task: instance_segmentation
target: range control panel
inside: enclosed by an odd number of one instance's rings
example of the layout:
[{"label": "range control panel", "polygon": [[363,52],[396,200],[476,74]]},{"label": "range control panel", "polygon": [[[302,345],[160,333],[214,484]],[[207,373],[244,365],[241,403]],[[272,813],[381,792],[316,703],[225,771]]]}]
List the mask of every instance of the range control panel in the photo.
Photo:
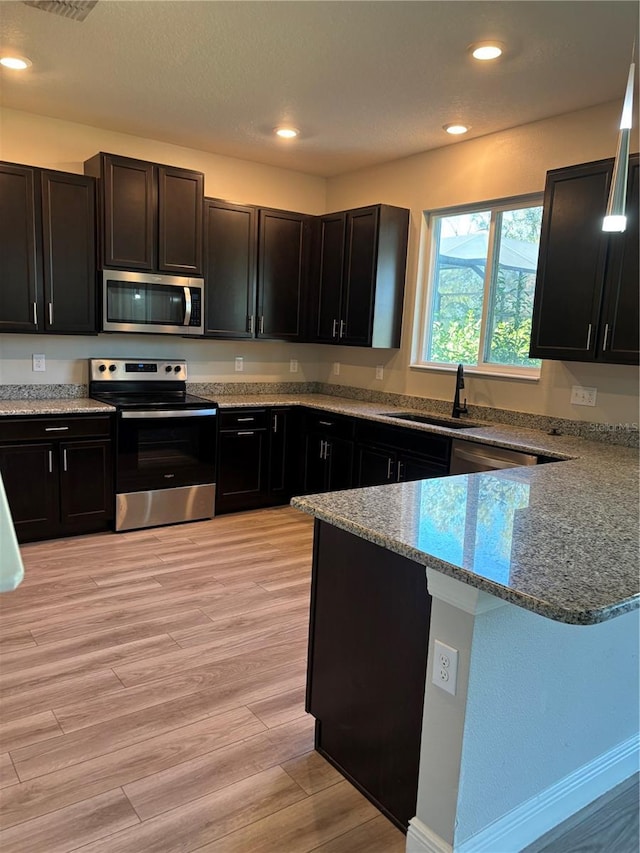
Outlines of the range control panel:
[{"label": "range control panel", "polygon": [[159,381],[176,380],[187,381],[187,365],[185,360],[175,359],[169,361],[149,359],[89,359],[89,375],[90,381],[109,381],[142,379],[146,381]]}]

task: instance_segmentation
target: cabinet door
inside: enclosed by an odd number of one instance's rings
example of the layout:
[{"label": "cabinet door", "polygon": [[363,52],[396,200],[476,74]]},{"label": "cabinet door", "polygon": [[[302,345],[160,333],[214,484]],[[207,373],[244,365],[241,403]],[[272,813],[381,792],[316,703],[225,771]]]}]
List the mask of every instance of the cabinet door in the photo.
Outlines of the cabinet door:
[{"label": "cabinet door", "polygon": [[267,501],[268,451],[268,435],[266,430],[240,430],[220,433],[218,444],[218,467],[216,491],[216,513],[249,509],[264,505]]},{"label": "cabinet door", "polygon": [[25,443],[21,444],[0,446],[0,468],[18,540],[22,542],[37,539],[48,538],[57,534],[59,528],[58,475],[57,455],[55,446],[50,443]]},{"label": "cabinet door", "polygon": [[202,271],[204,176],[198,172],[166,166],[158,166],[158,269],[163,272],[196,275],[200,275]]},{"label": "cabinet door", "polygon": [[296,428],[297,413],[294,409],[276,408],[270,411],[269,485],[269,501],[273,504],[280,504],[287,503],[293,495],[300,492],[300,469],[298,451],[298,438],[299,432]]},{"label": "cabinet door", "polygon": [[380,485],[396,481],[396,455],[393,451],[368,445],[358,445],[357,450],[357,463],[356,486],[360,487]]},{"label": "cabinet door", "polygon": [[39,230],[39,203],[34,169],[7,163],[0,163],[0,332],[6,331],[33,332],[42,329],[42,311],[41,288],[36,236]]},{"label": "cabinet door", "polygon": [[353,442],[348,440],[332,438],[327,440],[325,452],[325,463],[327,467],[327,489],[331,491],[351,488],[353,481],[352,475],[353,461]]},{"label": "cabinet door", "polygon": [[627,226],[624,233],[613,233],[609,235],[609,252],[605,285],[605,297],[601,335],[601,360],[614,363],[637,364],[639,359],[639,283],[640,278],[639,263],[639,228],[638,213],[640,201],[639,196],[639,155],[634,155],[630,158],[628,180],[628,191],[626,208]]},{"label": "cabinet door", "polygon": [[103,266],[130,269],[153,270],[156,262],[154,249],[156,229],[156,199],[155,168],[152,163],[110,155],[103,155],[102,171],[103,211]]},{"label": "cabinet door", "polygon": [[595,360],[597,345],[597,331],[604,278],[607,244],[607,235],[600,229],[605,212],[613,162],[608,160],[549,172],[546,181],[537,277],[534,301],[530,357],[584,361]]},{"label": "cabinet door", "polygon": [[305,445],[304,488],[304,494],[320,493],[326,491],[328,487],[327,472],[326,462],[324,456],[326,439],[324,435],[316,433],[311,433],[306,436]]},{"label": "cabinet door", "polygon": [[320,342],[336,342],[341,330],[341,308],[346,214],[343,212],[320,217],[318,240],[317,273],[318,277],[313,330],[314,339]]},{"label": "cabinet door", "polygon": [[60,483],[60,513],[63,532],[68,533],[83,532],[105,528],[114,516],[114,498],[111,446],[111,441],[62,442],[59,447]]},{"label": "cabinet door", "polygon": [[206,199],[205,204],[205,259],[204,270],[206,291],[205,296],[205,334],[212,337],[225,338],[252,338],[255,331],[255,288],[257,239],[256,228],[256,212],[254,208]]},{"label": "cabinet door", "polygon": [[445,465],[439,465],[423,457],[402,453],[399,457],[398,461],[397,478],[398,482],[405,482],[447,476],[449,468]]},{"label": "cabinet door", "polygon": [[304,231],[305,217],[299,214],[273,210],[259,210],[258,317],[257,337],[287,340],[298,340],[303,338],[302,320],[304,307]]},{"label": "cabinet door", "polygon": [[95,183],[92,177],[52,171],[42,171],[41,176],[43,222],[43,252],[45,309],[44,323],[47,332],[96,333],[95,314],[96,282],[95,265]]},{"label": "cabinet door", "polygon": [[345,262],[343,284],[343,303],[342,318],[344,322],[341,332],[341,342],[348,344],[367,346],[372,342],[372,322],[376,264],[379,211],[378,207],[370,207],[347,212]]}]

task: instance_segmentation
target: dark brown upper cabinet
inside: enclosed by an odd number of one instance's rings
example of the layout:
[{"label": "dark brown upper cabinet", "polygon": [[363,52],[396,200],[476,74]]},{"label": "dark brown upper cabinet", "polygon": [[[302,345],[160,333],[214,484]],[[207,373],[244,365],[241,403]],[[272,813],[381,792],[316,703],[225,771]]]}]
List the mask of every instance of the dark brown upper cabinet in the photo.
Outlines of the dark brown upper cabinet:
[{"label": "dark brown upper cabinet", "polygon": [[256,326],[256,269],[257,247],[257,212],[254,207],[237,205],[214,199],[205,199],[204,214],[204,229],[205,249],[204,254],[205,300],[205,335],[220,338],[253,338]]},{"label": "dark brown upper cabinet", "polygon": [[409,210],[385,205],[376,205],[318,217],[315,234],[313,290],[310,323],[312,341],[379,348],[398,348],[400,343],[409,222]]},{"label": "dark brown upper cabinet", "polygon": [[629,166],[626,232],[611,234],[601,231],[613,170],[613,158],[551,171],[547,175],[533,316],[530,356],[543,359],[637,364],[639,352],[638,247],[638,155],[631,155]]},{"label": "dark brown upper cabinet", "polygon": [[0,167],[0,331],[95,334],[95,181],[91,177],[4,163]]},{"label": "dark brown upper cabinet", "polygon": [[99,178],[100,244],[100,259],[102,267],[153,271],[189,275],[202,275],[204,175],[200,172],[142,161],[101,152],[83,164],[85,173]]},{"label": "dark brown upper cabinet", "polygon": [[307,249],[309,240],[311,217],[293,212],[260,208],[258,212],[258,255],[256,337],[261,338],[294,341],[305,340],[305,327],[304,318],[306,306]]}]

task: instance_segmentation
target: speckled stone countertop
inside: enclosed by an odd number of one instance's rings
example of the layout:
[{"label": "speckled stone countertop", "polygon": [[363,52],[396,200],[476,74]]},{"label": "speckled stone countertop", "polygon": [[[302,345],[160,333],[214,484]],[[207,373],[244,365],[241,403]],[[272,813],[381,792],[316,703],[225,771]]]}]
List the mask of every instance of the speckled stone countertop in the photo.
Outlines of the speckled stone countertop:
[{"label": "speckled stone countertop", "polygon": [[0,400],[0,416],[60,415],[75,414],[88,414],[111,413],[115,412],[115,407],[87,398],[55,398],[53,399],[32,399]]},{"label": "speckled stone countertop", "polygon": [[[559,450],[574,459],[536,466],[360,489],[294,498],[291,505],[318,518],[500,598],[557,621],[586,625],[605,621],[640,606],[638,560],[638,453],[630,449],[559,437]],[[518,442],[535,450],[521,434]]]}]

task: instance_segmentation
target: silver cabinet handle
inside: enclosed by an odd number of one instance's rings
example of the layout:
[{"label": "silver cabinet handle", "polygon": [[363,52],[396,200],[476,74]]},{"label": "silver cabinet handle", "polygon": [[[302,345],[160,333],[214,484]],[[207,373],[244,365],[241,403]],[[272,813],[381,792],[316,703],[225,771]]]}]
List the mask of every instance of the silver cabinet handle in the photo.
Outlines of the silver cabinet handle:
[{"label": "silver cabinet handle", "polygon": [[388,458],[387,475],[387,479],[390,480],[392,475],[392,458],[390,457]]},{"label": "silver cabinet handle", "polygon": [[323,459],[325,458],[324,453],[324,449],[325,441],[321,439],[320,446],[320,454],[319,458]]},{"label": "silver cabinet handle", "polygon": [[240,418],[240,417],[236,419],[238,423],[245,422],[252,422],[256,419],[253,417],[244,417]]},{"label": "silver cabinet handle", "polygon": [[255,434],[254,431],[238,431],[237,434],[239,436],[252,436]]},{"label": "silver cabinet handle", "polygon": [[398,463],[397,476],[397,482],[401,482],[402,478],[404,474],[403,464],[400,460]]},{"label": "silver cabinet handle", "polygon": [[273,432],[274,434],[278,432],[278,415],[274,413],[273,422]]},{"label": "silver cabinet handle", "polygon": [[606,322],[604,331],[603,348],[602,346],[603,351],[606,351],[607,347],[609,331],[609,324],[607,323]]},{"label": "silver cabinet handle", "polygon": [[586,349],[589,350],[590,348],[591,339],[592,331],[592,326],[591,322],[588,326],[588,332],[587,336]]},{"label": "silver cabinet handle", "polygon": [[321,420],[323,421],[318,421],[319,425],[328,426],[326,427],[331,427],[334,425],[333,422],[325,421]]},{"label": "silver cabinet handle", "polygon": [[33,322],[36,327],[38,325],[37,310],[37,304],[35,301],[32,305],[33,309]]},{"label": "silver cabinet handle", "polygon": [[324,458],[326,460],[328,460],[329,456],[329,449],[330,445],[329,441],[325,441]]},{"label": "silver cabinet handle", "polygon": [[344,320],[340,320],[340,326],[339,337],[341,338],[345,335],[346,327],[346,323]]},{"label": "silver cabinet handle", "polygon": [[333,338],[337,337],[337,332],[338,320],[334,318],[332,328],[332,336]]},{"label": "silver cabinet handle", "polygon": [[67,431],[69,428],[69,426],[59,426],[57,427],[45,427],[45,432],[63,431]]},{"label": "silver cabinet handle", "polygon": [[185,307],[184,326],[189,326],[191,317],[192,309],[191,292],[189,287],[185,285],[184,289],[185,303]]},{"label": "silver cabinet handle", "polygon": [[264,315],[261,315],[260,318],[259,328],[259,332],[260,334],[264,334]]},{"label": "silver cabinet handle", "polygon": [[49,301],[48,305],[49,319],[49,325],[52,326],[53,324],[53,303]]},{"label": "silver cabinet handle", "polygon": [[50,449],[48,452],[49,469],[49,473],[53,473],[53,453]]},{"label": "silver cabinet handle", "polygon": [[254,333],[255,327],[255,319],[254,315],[250,315],[248,319],[248,330],[251,335],[255,334]]},{"label": "silver cabinet handle", "polygon": [[66,473],[68,469],[67,466],[67,451],[65,448],[63,451],[63,469]]}]

